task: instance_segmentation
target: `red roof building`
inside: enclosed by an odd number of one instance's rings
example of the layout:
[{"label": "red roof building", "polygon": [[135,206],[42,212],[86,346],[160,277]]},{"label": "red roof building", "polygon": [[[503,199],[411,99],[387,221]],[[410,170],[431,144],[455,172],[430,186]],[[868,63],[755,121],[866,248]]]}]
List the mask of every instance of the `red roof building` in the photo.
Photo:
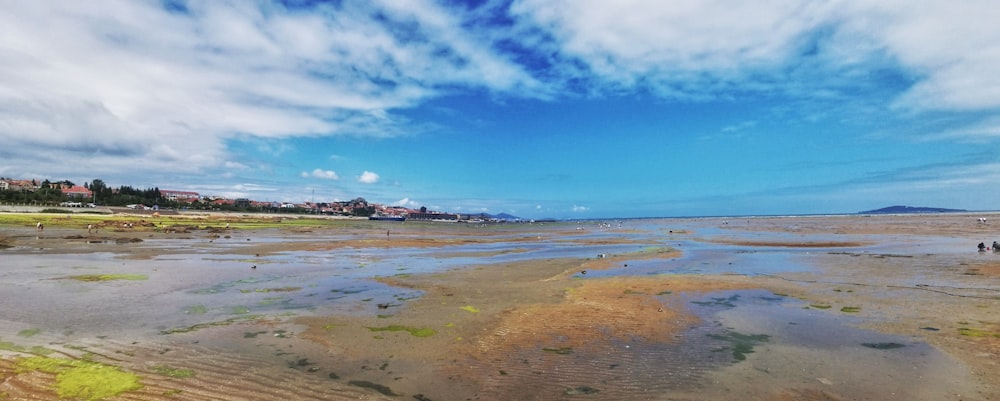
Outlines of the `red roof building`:
[{"label": "red roof building", "polygon": [[63,194],[68,196],[86,198],[91,198],[93,195],[92,191],[82,186],[75,185],[66,189],[62,189]]}]

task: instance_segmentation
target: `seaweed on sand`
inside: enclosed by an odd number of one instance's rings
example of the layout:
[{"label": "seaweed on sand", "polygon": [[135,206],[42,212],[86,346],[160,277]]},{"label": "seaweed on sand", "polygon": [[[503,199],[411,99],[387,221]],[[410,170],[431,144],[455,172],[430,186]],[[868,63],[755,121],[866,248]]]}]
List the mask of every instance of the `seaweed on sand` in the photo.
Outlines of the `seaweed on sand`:
[{"label": "seaweed on sand", "polygon": [[389,387],[379,384],[367,381],[353,380],[348,382],[349,385],[365,388],[371,389],[380,393],[387,396],[397,396],[398,394],[394,393]]},{"label": "seaweed on sand", "polygon": [[725,347],[719,350],[731,350],[735,361],[742,361],[746,359],[746,354],[753,353],[753,347],[758,344],[769,340],[770,336],[762,334],[751,335],[730,331],[723,334],[708,334],[710,338],[723,341],[730,343],[730,347]]},{"label": "seaweed on sand", "polygon": [[249,321],[261,319],[263,315],[248,315],[246,316],[241,316],[228,319],[221,321],[196,324],[191,326],[183,327],[177,327],[169,329],[161,330],[160,334],[166,334],[185,333],[194,331],[205,328],[221,326],[226,326],[241,321]]},{"label": "seaweed on sand", "polygon": [[131,280],[129,281],[147,280],[149,276],[142,274],[87,274],[83,275],[77,275],[65,277],[63,278],[86,282],[97,282],[121,280]]},{"label": "seaweed on sand", "polygon": [[113,397],[128,391],[138,390],[143,387],[137,375],[123,371],[117,367],[90,361],[55,358],[36,356],[18,360],[17,365],[19,372],[38,371],[49,373],[56,375],[56,390],[59,398],[73,398],[91,401]]},{"label": "seaweed on sand", "polygon": [[736,294],[729,297],[715,297],[711,298],[711,301],[692,301],[693,304],[704,306],[721,306],[731,308],[735,307],[735,303],[740,299],[740,295]]},{"label": "seaweed on sand", "polygon": [[428,337],[432,336],[437,333],[435,330],[428,328],[416,328],[407,326],[397,325],[389,325],[391,326],[379,327],[367,327],[370,331],[374,332],[391,331],[404,331],[409,332],[412,336],[419,337]]}]

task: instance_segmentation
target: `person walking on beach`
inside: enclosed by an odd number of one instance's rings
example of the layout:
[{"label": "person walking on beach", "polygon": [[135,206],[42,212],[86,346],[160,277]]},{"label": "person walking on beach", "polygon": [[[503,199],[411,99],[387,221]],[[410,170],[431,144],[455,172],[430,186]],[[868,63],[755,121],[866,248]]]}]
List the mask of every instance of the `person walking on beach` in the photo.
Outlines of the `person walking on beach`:
[{"label": "person walking on beach", "polygon": [[36,225],[36,229],[39,231],[43,231],[44,229],[44,225],[40,222],[39,221]]}]

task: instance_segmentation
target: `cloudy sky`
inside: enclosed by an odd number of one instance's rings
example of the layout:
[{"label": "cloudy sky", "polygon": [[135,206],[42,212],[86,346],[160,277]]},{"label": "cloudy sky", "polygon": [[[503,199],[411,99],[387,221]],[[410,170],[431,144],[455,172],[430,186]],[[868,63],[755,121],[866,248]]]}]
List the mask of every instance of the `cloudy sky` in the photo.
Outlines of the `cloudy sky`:
[{"label": "cloudy sky", "polygon": [[153,187],[273,201],[332,201],[364,197],[370,201],[455,212],[508,213],[524,217],[571,218],[826,213],[848,213],[898,204],[985,210],[1000,209],[1000,6],[996,1],[672,1],[649,0],[357,1],[0,1],[0,176],[86,182],[98,178],[113,186]]}]

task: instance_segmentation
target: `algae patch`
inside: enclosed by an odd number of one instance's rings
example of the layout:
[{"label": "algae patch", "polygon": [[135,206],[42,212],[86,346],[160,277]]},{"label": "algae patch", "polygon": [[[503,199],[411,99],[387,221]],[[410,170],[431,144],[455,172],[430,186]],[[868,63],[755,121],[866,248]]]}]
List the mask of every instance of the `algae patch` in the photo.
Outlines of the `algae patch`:
[{"label": "algae patch", "polygon": [[379,384],[367,381],[353,380],[348,382],[349,385],[365,388],[371,389],[380,393],[387,396],[397,396],[398,394],[394,393],[389,387]]},{"label": "algae patch", "polygon": [[735,303],[739,301],[740,297],[739,293],[728,297],[714,297],[709,301],[692,301],[692,303],[697,305],[704,306],[713,306],[731,308],[735,308]]},{"label": "algae patch", "polygon": [[21,330],[17,335],[21,337],[31,337],[36,335],[40,333],[42,329],[35,328],[31,328],[33,329],[29,329]]},{"label": "algae patch", "polygon": [[212,327],[225,326],[242,321],[250,321],[259,319],[263,317],[262,315],[248,315],[227,319],[222,321],[203,323],[185,327],[180,327],[163,330],[161,330],[160,334],[170,334],[191,332],[197,330]]},{"label": "algae patch", "polygon": [[268,288],[246,289],[241,289],[240,292],[243,293],[261,293],[284,292],[291,292],[300,291],[303,287],[289,286],[288,287]]},{"label": "algae patch", "polygon": [[986,330],[971,328],[962,327],[958,329],[960,335],[964,336],[975,337],[995,337],[1000,338],[1000,333],[993,333]]},{"label": "algae patch", "polygon": [[187,378],[194,377],[196,374],[194,370],[188,369],[183,369],[175,368],[165,365],[157,365],[150,368],[153,371],[159,374],[170,377],[175,378]]},{"label": "algae patch", "polygon": [[728,332],[722,335],[716,334],[710,334],[708,337],[730,343],[730,346],[719,349],[718,351],[731,350],[734,360],[738,362],[746,359],[746,354],[753,353],[753,347],[758,344],[769,340],[770,336],[761,334],[753,335],[744,334],[736,332]]},{"label": "algae patch", "polygon": [[195,305],[185,308],[184,311],[185,314],[205,314],[208,312],[208,308],[206,306],[202,305],[198,304],[200,305]]},{"label": "algae patch", "polygon": [[405,331],[416,337],[429,337],[435,335],[436,331],[432,329],[428,328],[417,328],[405,326],[397,325],[389,325],[391,326],[379,327],[367,327],[370,331],[374,332],[391,331]]},{"label": "algae patch", "polygon": [[100,400],[142,388],[138,375],[122,371],[120,368],[91,361],[63,359],[37,356],[23,359],[17,361],[18,372],[38,371],[55,374],[56,379],[55,387],[59,398],[76,398],[89,401]]},{"label": "algae patch", "polygon": [[479,313],[480,311],[479,309],[473,306],[469,305],[466,306],[461,307],[459,308],[463,310],[472,313]]},{"label": "algae patch", "polygon": [[556,354],[561,355],[565,355],[572,354],[574,350],[570,347],[561,347],[559,348],[542,348],[542,351]]},{"label": "algae patch", "polygon": [[65,277],[67,279],[75,280],[85,282],[98,282],[122,280],[135,281],[147,280],[149,276],[141,274],[87,274],[83,275],[77,275]]}]

